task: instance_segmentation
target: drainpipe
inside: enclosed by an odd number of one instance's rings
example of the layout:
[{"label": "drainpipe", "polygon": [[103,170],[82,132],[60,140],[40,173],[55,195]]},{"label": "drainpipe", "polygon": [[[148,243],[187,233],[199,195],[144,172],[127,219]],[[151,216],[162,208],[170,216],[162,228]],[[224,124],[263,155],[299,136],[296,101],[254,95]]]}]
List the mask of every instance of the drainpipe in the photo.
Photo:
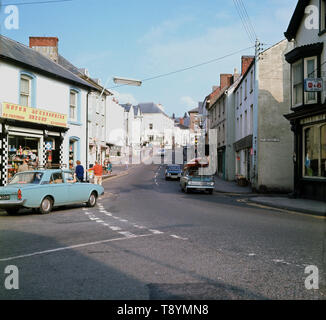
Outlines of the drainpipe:
[{"label": "drainpipe", "polygon": [[86,181],[88,181],[88,158],[89,146],[88,125],[88,116],[89,110],[88,112],[89,104],[89,96],[91,92],[92,91],[88,91],[87,95],[86,106],[86,145],[85,143],[86,147]]}]

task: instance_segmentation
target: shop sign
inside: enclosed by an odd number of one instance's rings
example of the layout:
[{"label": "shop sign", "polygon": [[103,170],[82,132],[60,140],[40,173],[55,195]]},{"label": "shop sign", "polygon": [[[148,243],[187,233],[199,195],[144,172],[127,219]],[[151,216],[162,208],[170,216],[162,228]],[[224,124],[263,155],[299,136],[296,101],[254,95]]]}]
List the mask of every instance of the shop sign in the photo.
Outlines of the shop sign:
[{"label": "shop sign", "polygon": [[320,78],[308,78],[304,80],[304,88],[305,92],[321,92],[323,89],[323,80]]},{"label": "shop sign", "polygon": [[10,103],[2,103],[0,115],[2,118],[6,118],[15,120],[31,122],[41,124],[62,127],[67,127],[67,114],[62,114],[55,112],[38,109],[14,104]]}]

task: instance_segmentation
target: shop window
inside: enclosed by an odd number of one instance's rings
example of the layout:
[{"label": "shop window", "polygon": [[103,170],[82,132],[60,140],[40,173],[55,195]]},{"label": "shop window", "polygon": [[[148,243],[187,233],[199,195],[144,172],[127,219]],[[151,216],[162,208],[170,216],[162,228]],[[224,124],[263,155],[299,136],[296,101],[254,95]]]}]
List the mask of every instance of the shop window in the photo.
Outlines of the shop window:
[{"label": "shop window", "polygon": [[326,125],[316,125],[304,129],[304,173],[303,173],[305,177],[311,177],[326,178]]},{"label": "shop window", "polygon": [[320,128],[321,140],[321,175],[322,177],[326,177],[326,125],[324,125]]},{"label": "shop window", "polygon": [[69,169],[73,169],[74,166],[77,160],[80,160],[80,139],[77,137],[71,137],[69,140]]},{"label": "shop window", "polygon": [[302,62],[300,59],[300,61],[292,65],[292,82],[293,80],[292,89],[292,105],[295,106],[301,105],[303,103],[302,99],[303,95],[303,89],[302,66]]},{"label": "shop window", "polygon": [[[315,57],[311,57],[313,58],[308,58],[304,60],[305,62],[305,71],[304,78],[316,78],[317,72],[316,73],[317,63],[317,58]],[[305,103],[309,104],[310,103],[317,103],[317,93],[315,92],[306,92],[305,95]]]}]

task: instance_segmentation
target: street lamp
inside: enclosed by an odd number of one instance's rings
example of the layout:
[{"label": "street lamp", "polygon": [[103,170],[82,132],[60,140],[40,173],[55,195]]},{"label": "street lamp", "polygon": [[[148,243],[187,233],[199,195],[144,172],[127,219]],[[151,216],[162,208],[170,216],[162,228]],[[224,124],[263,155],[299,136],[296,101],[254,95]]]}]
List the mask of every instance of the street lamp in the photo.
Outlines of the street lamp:
[{"label": "street lamp", "polygon": [[114,83],[123,85],[127,85],[140,86],[142,85],[142,81],[140,80],[131,79],[119,77],[113,77],[113,79]]}]

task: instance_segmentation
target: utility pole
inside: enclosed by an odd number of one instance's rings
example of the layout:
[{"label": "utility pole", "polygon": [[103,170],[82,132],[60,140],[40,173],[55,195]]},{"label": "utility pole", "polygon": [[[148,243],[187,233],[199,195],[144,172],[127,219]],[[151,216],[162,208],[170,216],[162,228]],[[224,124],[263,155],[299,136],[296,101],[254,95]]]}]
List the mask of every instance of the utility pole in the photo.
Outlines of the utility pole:
[{"label": "utility pole", "polygon": [[255,81],[254,86],[254,97],[253,120],[253,135],[252,148],[253,148],[251,176],[251,183],[254,188],[257,186],[258,178],[258,137],[258,110],[259,106],[258,102],[259,94],[259,60],[263,58],[261,58],[262,49],[260,41],[256,37],[255,46],[255,57],[254,72],[255,78],[254,76]]}]

